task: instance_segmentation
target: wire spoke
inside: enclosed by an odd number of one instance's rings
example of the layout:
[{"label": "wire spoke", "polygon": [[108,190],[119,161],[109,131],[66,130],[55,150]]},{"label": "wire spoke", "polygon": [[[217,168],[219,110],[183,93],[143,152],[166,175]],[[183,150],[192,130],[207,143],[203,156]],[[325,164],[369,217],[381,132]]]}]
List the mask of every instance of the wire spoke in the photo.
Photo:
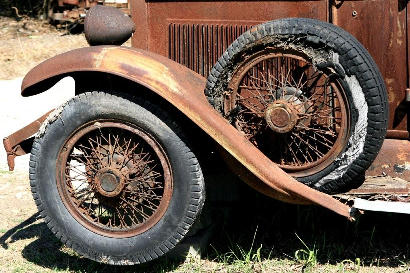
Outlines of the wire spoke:
[{"label": "wire spoke", "polygon": [[[347,136],[346,130],[342,130],[348,123],[348,109],[345,104],[342,85],[338,83],[338,79],[317,68],[303,57],[285,53],[274,53],[269,57],[253,63],[253,57],[245,58],[241,68],[242,77],[231,77],[237,81],[230,86],[237,86],[227,105],[236,111],[230,112],[229,117],[235,127],[250,141],[272,160],[284,168],[290,168],[297,167],[302,170],[326,161],[335,150],[335,146],[340,145]],[[282,106],[282,110],[275,110]],[[248,62],[250,67],[245,67]]]}]

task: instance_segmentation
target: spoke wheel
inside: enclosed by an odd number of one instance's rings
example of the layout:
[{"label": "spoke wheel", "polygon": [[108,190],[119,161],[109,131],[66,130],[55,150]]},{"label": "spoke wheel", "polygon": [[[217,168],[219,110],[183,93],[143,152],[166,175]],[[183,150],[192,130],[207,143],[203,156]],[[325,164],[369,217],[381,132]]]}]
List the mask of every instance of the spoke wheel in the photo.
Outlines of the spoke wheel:
[{"label": "spoke wheel", "polygon": [[30,182],[34,199],[42,216],[50,229],[62,242],[83,256],[96,261],[110,264],[125,265],[144,263],[164,255],[176,247],[185,237],[200,215],[205,199],[205,188],[203,175],[198,161],[173,113],[165,110],[156,104],[120,93],[95,92],[81,93],[56,110],[45,122],[43,128],[34,140],[30,160]]},{"label": "spoke wheel", "polygon": [[294,176],[305,176],[321,170],[330,164],[342,150],[347,141],[349,122],[348,110],[343,88],[337,79],[317,69],[300,53],[288,51],[280,51],[268,48],[246,59],[243,64],[239,65],[227,87],[233,91],[224,97],[224,114],[231,119],[236,128],[245,134],[248,139],[277,164]]},{"label": "spoke wheel", "polygon": [[328,193],[340,193],[358,187],[363,180],[363,175],[378,153],[386,133],[388,117],[388,104],[386,92],[382,77],[376,65],[364,47],[352,36],[340,28],[331,24],[312,19],[298,18],[286,18],[264,23],[245,32],[232,43],[213,67],[208,78],[204,92],[212,106],[228,120],[268,157],[299,181],[320,191]]},{"label": "spoke wheel", "polygon": [[137,127],[118,122],[102,120],[84,126],[75,132],[66,142],[59,154],[57,164],[57,187],[64,204],[77,221],[90,230],[99,234],[111,237],[129,237],[142,233],[156,224],[166,211],[172,195],[172,177],[167,156],[153,137]]}]

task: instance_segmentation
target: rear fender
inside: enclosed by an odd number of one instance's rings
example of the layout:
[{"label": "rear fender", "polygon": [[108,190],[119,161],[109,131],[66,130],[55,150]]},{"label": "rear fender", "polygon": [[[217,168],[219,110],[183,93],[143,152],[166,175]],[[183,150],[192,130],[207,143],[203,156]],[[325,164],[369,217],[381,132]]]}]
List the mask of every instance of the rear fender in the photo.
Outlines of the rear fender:
[{"label": "rear fender", "polygon": [[29,72],[24,79],[22,85],[22,96],[28,96],[40,93],[46,90],[63,77],[80,72],[88,71],[109,73],[125,78],[144,86],[148,89],[162,97],[178,109],[217,142],[255,176],[255,181],[250,183],[252,187],[270,196],[280,200],[295,203],[316,203],[346,217],[350,218],[350,208],[328,195],[315,190],[297,181],[287,174],[261,152],[218,113],[208,102],[203,92],[206,83],[206,79],[182,65],[164,57],[143,50],[124,47],[106,46],[98,46],[78,49],[59,55],[42,63]]}]

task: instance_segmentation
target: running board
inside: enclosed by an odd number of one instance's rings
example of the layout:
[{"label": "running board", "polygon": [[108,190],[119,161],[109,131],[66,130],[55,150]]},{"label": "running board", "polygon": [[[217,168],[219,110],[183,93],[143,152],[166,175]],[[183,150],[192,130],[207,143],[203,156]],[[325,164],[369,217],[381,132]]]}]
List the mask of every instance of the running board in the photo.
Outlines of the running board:
[{"label": "running board", "polygon": [[374,201],[365,200],[360,198],[355,198],[354,201],[353,208],[355,209],[369,211],[388,212],[395,213],[410,214],[410,203],[405,202],[383,201],[378,200]]}]

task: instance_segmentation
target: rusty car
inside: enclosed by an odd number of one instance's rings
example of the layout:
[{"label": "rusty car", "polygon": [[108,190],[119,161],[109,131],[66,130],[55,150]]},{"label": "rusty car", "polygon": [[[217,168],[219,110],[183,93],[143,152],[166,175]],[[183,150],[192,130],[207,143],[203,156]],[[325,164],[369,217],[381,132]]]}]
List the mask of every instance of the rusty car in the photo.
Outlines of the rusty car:
[{"label": "rusty car", "polygon": [[[211,160],[210,154],[216,154],[232,172],[254,189],[270,197],[293,204],[313,204],[322,206],[351,220],[362,210],[376,210],[409,213],[410,148],[408,116],[410,96],[409,59],[410,38],[408,28],[410,21],[408,0],[381,0],[241,1],[131,0],[129,14],[105,5],[96,5],[88,9],[85,19],[85,35],[90,46],[70,51],[49,59],[35,67],[25,76],[21,89],[21,96],[33,96],[46,90],[66,76],[75,79],[76,96],[3,140],[10,169],[14,168],[14,157],[30,153],[30,183],[35,203],[48,226],[61,241],[85,257],[109,264],[136,264],[150,261],[168,253],[186,236],[199,217],[204,204],[207,185],[206,171]],[[131,37],[132,47],[120,46]]]}]

